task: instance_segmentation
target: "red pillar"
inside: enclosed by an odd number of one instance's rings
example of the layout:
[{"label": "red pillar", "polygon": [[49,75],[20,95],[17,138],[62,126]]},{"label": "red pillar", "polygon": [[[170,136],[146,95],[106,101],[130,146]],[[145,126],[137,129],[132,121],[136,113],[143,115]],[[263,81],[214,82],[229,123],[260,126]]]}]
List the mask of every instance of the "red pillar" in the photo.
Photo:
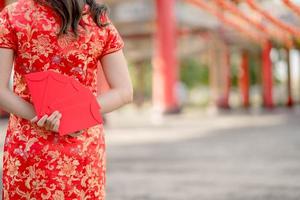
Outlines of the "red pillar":
[{"label": "red pillar", "polygon": [[231,75],[230,70],[231,72],[230,65],[230,50],[228,46],[229,45],[224,44],[224,46],[222,49],[221,57],[220,58],[222,62],[221,63],[221,71],[224,72],[219,75],[223,76],[221,78],[222,82],[219,100],[218,101],[218,106],[221,108],[230,108],[229,104],[229,100],[231,84]]},{"label": "red pillar", "polygon": [[157,28],[155,36],[154,51],[153,66],[153,102],[154,108],[158,109],[161,113],[171,113],[179,111],[176,90],[176,85],[178,78],[178,69],[176,57],[176,35],[175,12],[175,0],[170,0],[164,1],[160,0],[156,0],[156,10],[157,16],[156,22],[157,24]]},{"label": "red pillar", "polygon": [[216,50],[215,43],[215,39],[212,37],[208,43],[208,50],[209,58],[208,62],[209,68],[209,78],[210,86],[211,102],[210,100],[211,105],[216,106],[217,104],[219,92],[219,84],[218,86],[219,80],[218,82],[219,75],[218,71],[219,72],[218,68]]},{"label": "red pillar", "polygon": [[292,89],[291,82],[292,82],[291,77],[291,72],[290,57],[290,49],[287,49],[286,54],[287,58],[286,56],[287,62],[287,89],[288,95],[287,106],[291,107],[292,105],[293,107]]},{"label": "red pillar", "polygon": [[241,94],[243,106],[245,107],[249,107],[249,55],[247,51],[243,51],[241,61],[239,79],[239,86]]},{"label": "red pillar", "polygon": [[263,102],[265,107],[271,108],[274,106],[273,101],[273,93],[272,89],[273,83],[273,79],[272,74],[273,76],[271,57],[270,59],[270,54],[272,47],[272,45],[270,41],[266,43],[265,43],[263,47],[262,54],[262,77],[263,95]]}]

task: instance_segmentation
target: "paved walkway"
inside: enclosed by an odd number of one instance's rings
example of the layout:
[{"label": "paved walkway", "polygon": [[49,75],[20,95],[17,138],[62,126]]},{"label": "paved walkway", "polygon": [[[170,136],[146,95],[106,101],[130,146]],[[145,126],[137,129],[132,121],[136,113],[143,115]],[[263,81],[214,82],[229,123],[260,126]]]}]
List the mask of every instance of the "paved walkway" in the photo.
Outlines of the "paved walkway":
[{"label": "paved walkway", "polygon": [[[211,115],[195,110],[190,110],[177,117],[171,116],[161,121],[158,116],[153,116],[147,111],[139,112],[126,108],[108,115],[109,123],[106,128],[106,135],[108,159],[107,188],[108,200],[300,200],[300,111],[293,111],[279,110],[271,113],[251,112],[247,113],[239,112],[217,115]],[[0,126],[2,130],[6,121],[1,121]]]}]

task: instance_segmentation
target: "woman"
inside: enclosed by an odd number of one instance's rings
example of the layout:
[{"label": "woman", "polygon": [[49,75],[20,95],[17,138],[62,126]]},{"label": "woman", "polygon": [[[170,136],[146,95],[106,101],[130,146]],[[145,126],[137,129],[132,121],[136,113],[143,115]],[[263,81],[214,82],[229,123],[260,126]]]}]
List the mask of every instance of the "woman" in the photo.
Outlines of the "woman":
[{"label": "woman", "polygon": [[[131,82],[127,67],[127,63],[122,50],[124,43],[118,32],[108,17],[107,7],[96,3],[92,0],[20,0],[5,7],[0,14],[0,108],[10,113],[8,128],[4,146],[3,167],[3,200],[40,199],[60,200],[65,199],[94,199],[105,199],[105,173],[106,169],[104,129],[100,124],[66,136],[59,136],[57,132],[62,115],[57,110],[49,116],[45,115],[38,121],[25,80],[24,75],[32,72],[52,70],[73,77],[88,87],[96,97],[101,108],[101,114],[105,114],[131,102],[133,93]],[[97,95],[97,61],[101,62],[103,70],[111,89],[101,95]],[[13,91],[9,90],[8,84],[13,64],[14,66],[14,74]]]}]

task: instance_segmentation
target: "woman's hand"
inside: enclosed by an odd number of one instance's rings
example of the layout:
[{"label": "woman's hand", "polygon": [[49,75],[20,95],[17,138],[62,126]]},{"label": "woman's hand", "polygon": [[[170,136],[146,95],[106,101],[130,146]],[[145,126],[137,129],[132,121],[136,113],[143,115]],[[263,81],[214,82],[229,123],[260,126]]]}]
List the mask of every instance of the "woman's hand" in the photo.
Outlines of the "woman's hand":
[{"label": "woman's hand", "polygon": [[[54,132],[58,132],[59,124],[60,124],[60,120],[62,116],[58,111],[54,111],[48,118],[48,115],[44,115],[37,123],[37,121],[38,117],[36,115],[33,119],[29,120],[33,123],[36,122],[39,127],[43,127],[47,130],[54,131]],[[73,137],[76,137],[81,135],[84,131],[83,130],[68,134],[69,135]]]},{"label": "woman's hand", "polygon": [[58,132],[59,124],[60,124],[60,120],[62,116],[58,111],[54,111],[48,118],[48,116],[47,114],[43,116],[39,121],[37,116],[36,115],[33,119],[29,120],[33,123],[37,122],[37,124],[39,127],[43,127],[47,130],[54,131],[54,132]]},{"label": "woman's hand", "polygon": [[[39,127],[43,127],[47,130],[52,130],[50,131],[58,132],[59,124],[60,124],[60,120],[62,116],[58,111],[54,111],[48,118],[48,115],[45,115],[37,122],[37,116],[30,120],[32,123],[36,122]],[[81,135],[84,131],[83,130],[68,134],[69,135],[73,137],[76,137]]]},{"label": "woman's hand", "polygon": [[67,135],[73,136],[71,137],[76,137],[81,135],[81,133],[82,135],[84,131],[82,129],[81,131],[77,131],[73,133]]}]

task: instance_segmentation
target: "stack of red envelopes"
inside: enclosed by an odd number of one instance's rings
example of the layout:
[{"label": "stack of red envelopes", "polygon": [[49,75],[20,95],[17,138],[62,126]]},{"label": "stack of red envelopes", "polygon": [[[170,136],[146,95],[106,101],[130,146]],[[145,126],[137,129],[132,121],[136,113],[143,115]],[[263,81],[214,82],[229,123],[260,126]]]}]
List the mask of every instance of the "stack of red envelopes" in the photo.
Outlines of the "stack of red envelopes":
[{"label": "stack of red envelopes", "polygon": [[100,106],[98,103],[96,98],[88,88],[73,78],[53,71],[45,71],[41,72],[36,72],[24,75],[27,83],[38,118],[39,119],[46,114],[49,116],[56,110],[62,114],[62,118],[60,119],[59,134],[64,135],[78,131],[99,124],[104,123],[100,111]]}]

